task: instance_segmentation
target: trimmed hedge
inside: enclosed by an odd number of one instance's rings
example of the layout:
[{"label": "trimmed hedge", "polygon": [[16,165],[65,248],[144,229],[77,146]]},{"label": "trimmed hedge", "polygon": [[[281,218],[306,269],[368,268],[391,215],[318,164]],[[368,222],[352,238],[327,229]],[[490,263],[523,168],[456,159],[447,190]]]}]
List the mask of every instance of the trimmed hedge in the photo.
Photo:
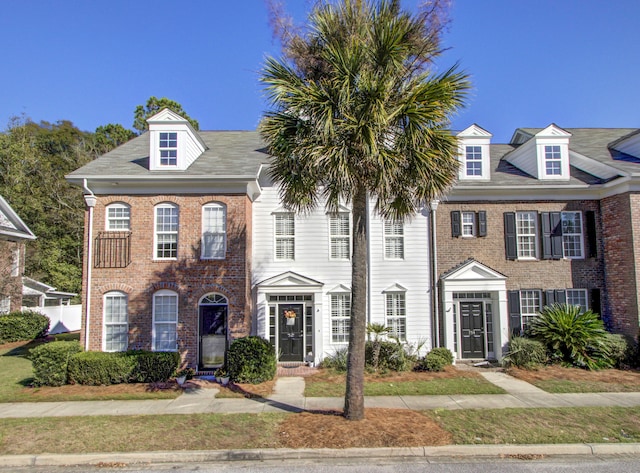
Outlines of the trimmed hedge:
[{"label": "trimmed hedge", "polygon": [[78,353],[71,357],[68,364],[68,380],[69,384],[77,384],[94,386],[127,383],[132,379],[136,363],[135,357],[120,353],[92,352]]},{"label": "trimmed hedge", "polygon": [[234,382],[256,384],[273,379],[275,377],[277,368],[277,360],[274,348],[268,341],[258,336],[248,336],[234,341],[230,347],[227,356],[227,365],[230,377]]},{"label": "trimmed hedge", "polygon": [[141,383],[162,382],[166,381],[173,376],[179,367],[181,362],[181,358],[179,352],[161,352],[139,351],[129,351],[125,354],[135,358],[135,364],[132,381]]},{"label": "trimmed hedge", "polygon": [[25,311],[15,311],[0,316],[0,343],[6,343],[20,341],[31,340],[45,336],[49,330],[50,320],[47,316],[34,311],[27,310]]},{"label": "trimmed hedge", "polygon": [[445,367],[453,363],[453,355],[449,349],[442,347],[437,347],[428,352],[426,356],[419,360],[414,369],[417,371],[425,371],[438,372],[443,371]]},{"label": "trimmed hedge", "polygon": [[34,348],[30,352],[30,358],[32,362],[34,374],[34,380],[33,384],[36,386],[61,386],[67,383],[68,377],[68,364],[70,359],[76,354],[82,351],[81,345],[76,341],[58,341],[44,344]]}]

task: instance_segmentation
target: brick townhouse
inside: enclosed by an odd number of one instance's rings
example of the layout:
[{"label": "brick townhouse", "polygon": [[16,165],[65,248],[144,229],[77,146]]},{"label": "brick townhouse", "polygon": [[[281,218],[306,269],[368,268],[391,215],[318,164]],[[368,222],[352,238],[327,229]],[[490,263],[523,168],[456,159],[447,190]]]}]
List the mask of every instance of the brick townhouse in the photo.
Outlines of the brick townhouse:
[{"label": "brick townhouse", "polygon": [[21,310],[22,306],[22,278],[24,274],[25,254],[25,243],[36,238],[32,232],[11,207],[4,198],[0,195],[0,314]]},{"label": "brick townhouse", "polygon": [[[254,333],[271,341],[285,361],[318,360],[345,345],[349,329],[350,283],[349,203],[332,214],[321,208],[307,215],[293,215],[280,205],[277,188],[268,178],[268,157],[257,132],[198,132],[173,112],[165,110],[148,119],[149,131],[68,175],[68,180],[84,188],[86,203],[82,341],[87,349],[113,351],[129,349],[179,350],[188,364],[204,369],[219,365],[231,340]],[[458,134],[461,164],[459,179],[449,194],[431,203],[412,220],[399,225],[371,215],[369,251],[370,259],[369,320],[391,326],[394,334],[410,343],[426,340],[426,349],[436,345],[449,347],[458,359],[500,358],[511,333],[520,332],[540,308],[549,303],[568,301],[600,312],[611,329],[634,337],[638,329],[638,297],[636,255],[640,248],[637,212],[640,172],[640,134],[637,129],[563,129],[553,124],[544,129],[517,129],[509,144],[491,144],[491,134],[475,124]]]}]

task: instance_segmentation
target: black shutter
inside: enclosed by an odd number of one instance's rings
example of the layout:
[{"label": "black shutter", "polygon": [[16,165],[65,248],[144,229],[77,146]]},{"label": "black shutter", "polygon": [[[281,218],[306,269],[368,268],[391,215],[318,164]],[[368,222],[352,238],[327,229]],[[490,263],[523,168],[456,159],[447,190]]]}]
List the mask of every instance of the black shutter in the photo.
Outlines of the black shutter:
[{"label": "black shutter", "polygon": [[521,335],[522,328],[521,323],[520,300],[519,291],[508,291],[509,320],[510,328],[510,332],[512,336],[517,336]]},{"label": "black shutter", "polygon": [[601,295],[600,289],[595,288],[590,290],[590,305],[589,309],[593,312],[600,315],[600,318],[602,318]]},{"label": "black shutter", "polygon": [[555,299],[557,303],[562,304],[566,304],[567,300],[566,294],[566,290],[555,290]]},{"label": "black shutter", "polygon": [[597,247],[596,226],[595,211],[585,211],[586,236],[588,257],[597,257]]},{"label": "black shutter", "polygon": [[562,239],[561,216],[561,212],[542,212],[540,217],[542,232],[542,259],[562,259],[563,255]]},{"label": "black shutter", "polygon": [[459,211],[452,211],[451,214],[451,225],[452,237],[460,237],[461,235],[461,212]]},{"label": "black shutter", "polygon": [[546,290],[544,291],[545,297],[545,304],[543,305],[549,306],[554,305],[552,304],[556,303],[555,290]]},{"label": "black shutter", "polygon": [[506,212],[504,215],[505,247],[506,249],[506,259],[511,260],[517,259],[516,229],[516,224],[515,213],[511,212]]},{"label": "black shutter", "polygon": [[487,230],[486,211],[479,211],[477,214],[478,225],[478,229],[477,236],[479,237],[483,237],[487,236]]}]

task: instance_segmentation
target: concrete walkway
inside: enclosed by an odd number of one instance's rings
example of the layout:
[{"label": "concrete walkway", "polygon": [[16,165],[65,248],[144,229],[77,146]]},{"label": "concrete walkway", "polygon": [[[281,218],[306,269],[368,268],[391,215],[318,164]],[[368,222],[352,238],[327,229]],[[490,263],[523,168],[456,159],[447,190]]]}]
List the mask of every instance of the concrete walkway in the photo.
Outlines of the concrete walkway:
[{"label": "concrete walkway", "polygon": [[[179,398],[168,400],[107,401],[40,402],[17,403],[0,403],[0,418],[118,415],[144,415],[218,413],[299,412],[305,410],[342,410],[344,399],[340,397],[318,398],[304,396],[304,377],[282,377],[277,380],[273,394],[267,398],[249,399],[245,398],[215,399],[219,389],[187,389]],[[518,408],[599,406],[618,406],[627,407],[640,406],[640,392],[630,393],[616,393],[552,394],[500,372],[482,372],[482,377],[505,390],[507,394],[479,395],[384,396],[365,397],[365,406],[371,408],[394,408],[418,410],[445,409]]]}]

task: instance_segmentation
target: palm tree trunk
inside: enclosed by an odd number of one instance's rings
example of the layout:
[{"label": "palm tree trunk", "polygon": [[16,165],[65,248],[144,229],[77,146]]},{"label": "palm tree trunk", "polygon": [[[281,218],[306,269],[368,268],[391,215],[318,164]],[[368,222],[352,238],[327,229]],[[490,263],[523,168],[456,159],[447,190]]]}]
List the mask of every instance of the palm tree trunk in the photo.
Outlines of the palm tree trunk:
[{"label": "palm tree trunk", "polygon": [[352,267],[352,292],[349,343],[347,366],[346,391],[344,409],[344,417],[350,420],[364,420],[364,383],[365,349],[367,310],[368,243],[367,232],[368,223],[367,196],[366,190],[359,185],[353,199],[353,244]]}]

